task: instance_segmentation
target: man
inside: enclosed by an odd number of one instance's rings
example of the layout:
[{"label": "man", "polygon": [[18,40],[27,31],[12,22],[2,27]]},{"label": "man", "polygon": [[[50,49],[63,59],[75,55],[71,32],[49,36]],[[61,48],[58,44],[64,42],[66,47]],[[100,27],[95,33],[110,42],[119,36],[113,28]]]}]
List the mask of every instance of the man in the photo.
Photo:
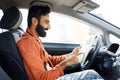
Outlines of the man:
[{"label": "man", "polygon": [[69,66],[73,64],[77,64],[78,62],[76,57],[82,53],[80,53],[78,52],[80,48],[79,47],[74,49],[69,55],[56,56],[52,56],[47,53],[43,46],[41,41],[39,37],[45,37],[46,35],[46,30],[50,29],[50,23],[49,19],[50,7],[46,6],[31,6],[29,10],[28,17],[28,27],[26,31],[23,35],[21,39],[19,40],[17,44],[22,56],[25,68],[27,73],[30,80],[64,80],[72,80],[95,79],[102,79],[96,72],[92,70],[88,70],[81,72],[74,73],[65,75],[64,74],[63,70],[64,70],[66,66]]}]

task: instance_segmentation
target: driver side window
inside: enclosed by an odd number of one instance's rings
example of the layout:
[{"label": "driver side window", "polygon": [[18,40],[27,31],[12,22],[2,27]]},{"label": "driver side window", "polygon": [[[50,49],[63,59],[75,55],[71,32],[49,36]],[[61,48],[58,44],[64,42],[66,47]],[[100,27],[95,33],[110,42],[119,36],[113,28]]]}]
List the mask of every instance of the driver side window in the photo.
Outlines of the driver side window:
[{"label": "driver side window", "polygon": [[114,35],[112,34],[109,35],[110,39],[111,44],[112,43],[116,43],[120,44],[120,39]]},{"label": "driver side window", "polygon": [[[3,15],[3,12],[0,8],[0,21]],[[2,29],[0,29],[0,34],[2,31]]]}]

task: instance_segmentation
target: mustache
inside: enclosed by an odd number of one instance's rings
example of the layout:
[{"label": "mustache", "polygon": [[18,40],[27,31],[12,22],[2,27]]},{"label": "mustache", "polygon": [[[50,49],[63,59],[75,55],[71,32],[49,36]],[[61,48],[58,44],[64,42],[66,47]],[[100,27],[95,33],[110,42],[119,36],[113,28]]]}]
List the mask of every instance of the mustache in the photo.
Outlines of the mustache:
[{"label": "mustache", "polygon": [[48,30],[48,28],[44,28],[44,30]]}]

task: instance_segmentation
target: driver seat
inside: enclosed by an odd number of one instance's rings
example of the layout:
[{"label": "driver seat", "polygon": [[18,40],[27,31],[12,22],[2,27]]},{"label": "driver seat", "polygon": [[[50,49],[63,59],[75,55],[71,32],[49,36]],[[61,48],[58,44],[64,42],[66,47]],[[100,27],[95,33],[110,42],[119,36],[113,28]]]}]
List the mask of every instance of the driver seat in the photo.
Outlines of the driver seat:
[{"label": "driver seat", "polygon": [[21,56],[17,47],[15,39],[12,32],[10,32],[10,29],[15,29],[20,26],[22,20],[20,11],[19,11],[17,7],[11,7],[7,9],[4,14],[2,18],[1,19],[0,24],[0,28],[2,29],[6,29],[6,31],[1,33],[0,34],[0,65],[2,68],[7,74],[11,79],[16,80],[28,80],[28,77],[25,70]]}]

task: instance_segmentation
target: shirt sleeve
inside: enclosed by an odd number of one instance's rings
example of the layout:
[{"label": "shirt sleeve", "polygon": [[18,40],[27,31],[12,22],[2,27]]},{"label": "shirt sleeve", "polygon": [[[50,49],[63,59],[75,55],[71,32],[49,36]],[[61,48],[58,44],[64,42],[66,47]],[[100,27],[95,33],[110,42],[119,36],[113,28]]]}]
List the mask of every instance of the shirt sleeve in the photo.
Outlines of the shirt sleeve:
[{"label": "shirt sleeve", "polygon": [[57,56],[53,56],[49,55],[49,58],[53,65],[54,66],[55,66],[65,59],[67,57],[65,55]]},{"label": "shirt sleeve", "polygon": [[41,48],[39,43],[35,41],[28,39],[26,40],[22,40],[17,43],[19,49],[22,56],[25,68],[30,80],[54,80],[63,75],[64,75],[63,70],[60,66],[56,66],[51,69],[52,70],[47,71],[45,70],[44,61],[45,60],[44,57],[42,48]]}]

